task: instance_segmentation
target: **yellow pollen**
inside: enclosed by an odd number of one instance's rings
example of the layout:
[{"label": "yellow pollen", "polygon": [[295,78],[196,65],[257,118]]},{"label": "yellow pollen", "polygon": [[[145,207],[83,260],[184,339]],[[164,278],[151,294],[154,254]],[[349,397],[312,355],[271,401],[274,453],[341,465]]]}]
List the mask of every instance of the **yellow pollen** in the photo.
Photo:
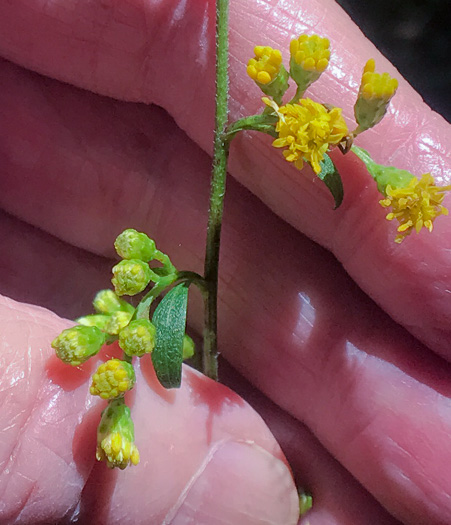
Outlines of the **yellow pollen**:
[{"label": "yellow pollen", "polygon": [[385,192],[387,197],[379,201],[382,207],[386,208],[390,207],[392,211],[385,216],[387,220],[398,220],[399,224],[397,229],[398,233],[395,239],[395,243],[401,243],[414,229],[418,234],[423,227],[432,232],[434,219],[440,215],[448,215],[448,209],[441,205],[446,191],[451,191],[451,185],[440,187],[435,185],[435,181],[430,173],[422,174],[421,179],[413,178],[406,187],[397,188],[387,185]]}]

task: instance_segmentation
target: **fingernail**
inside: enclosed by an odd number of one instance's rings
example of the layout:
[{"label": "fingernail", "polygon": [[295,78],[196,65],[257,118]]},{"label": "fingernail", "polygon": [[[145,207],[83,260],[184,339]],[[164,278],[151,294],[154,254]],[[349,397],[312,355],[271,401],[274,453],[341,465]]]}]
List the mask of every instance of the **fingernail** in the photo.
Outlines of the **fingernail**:
[{"label": "fingernail", "polygon": [[297,523],[299,516],[298,497],[292,476],[286,464],[260,447],[252,443],[230,441],[216,446],[211,452],[185,489],[171,515],[166,517],[163,525],[185,525],[190,522],[199,525],[289,525]]}]

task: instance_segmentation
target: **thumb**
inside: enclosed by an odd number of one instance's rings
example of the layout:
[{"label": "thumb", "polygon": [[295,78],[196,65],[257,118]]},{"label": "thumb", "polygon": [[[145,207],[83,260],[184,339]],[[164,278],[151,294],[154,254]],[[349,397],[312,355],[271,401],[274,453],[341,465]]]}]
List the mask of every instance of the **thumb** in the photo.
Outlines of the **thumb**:
[{"label": "thumb", "polygon": [[211,524],[233,523],[248,524],[267,523],[284,525],[298,523],[298,500],[291,474],[279,447],[261,419],[242,399],[225,387],[209,380],[189,368],[185,368],[182,389],[166,391],[157,382],[149,359],[143,359],[137,370],[137,385],[128,400],[135,424],[136,443],[140,451],[141,463],[122,472],[113,471],[95,461],[96,429],[104,402],[98,401],[88,394],[88,383],[94,364],[90,362],[75,369],[61,363],[53,356],[48,342],[68,324],[45,310],[1,298],[0,303],[1,334],[0,341],[1,390],[0,395],[0,425],[2,429],[0,489],[0,522],[5,523],[53,523],[65,517],[95,523],[184,523]]}]

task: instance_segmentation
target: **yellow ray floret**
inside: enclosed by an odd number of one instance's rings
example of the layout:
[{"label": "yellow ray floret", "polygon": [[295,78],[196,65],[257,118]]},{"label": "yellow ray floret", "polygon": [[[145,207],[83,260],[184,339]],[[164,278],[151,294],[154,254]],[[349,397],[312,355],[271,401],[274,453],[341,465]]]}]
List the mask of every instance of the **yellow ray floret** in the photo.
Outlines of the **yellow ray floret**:
[{"label": "yellow ray floret", "polygon": [[414,230],[418,233],[423,227],[432,232],[433,226],[433,221],[440,215],[448,215],[448,209],[441,205],[446,191],[451,191],[451,185],[441,187],[437,187],[433,178],[430,173],[422,174],[421,180],[414,177],[407,186],[398,188],[387,185],[385,192],[387,197],[379,202],[385,208],[390,207],[392,211],[386,215],[387,220],[392,220],[397,219],[400,225],[397,229],[398,234],[394,241],[399,244]]},{"label": "yellow ray floret", "polygon": [[289,104],[279,107],[267,98],[263,98],[263,102],[275,110],[279,118],[276,128],[279,137],[271,144],[277,148],[286,148],[283,154],[286,160],[295,164],[298,169],[302,169],[305,160],[311,165],[317,175],[321,170],[320,162],[331,145],[338,145],[349,132],[341,113],[341,108],[326,109],[326,107],[307,98],[301,99],[299,104]]},{"label": "yellow ray floret", "polygon": [[309,36],[304,34],[290,42],[290,49],[292,60],[293,60],[306,71],[315,71],[321,73],[327,68],[329,62],[330,54],[329,47],[330,43],[328,39],[319,37],[318,35]]},{"label": "yellow ray floret", "polygon": [[387,73],[380,74],[375,72],[375,63],[374,59],[369,59],[365,65],[361,81],[359,96],[360,96],[367,100],[379,99],[387,102],[392,98],[396,91],[398,86],[398,81]]},{"label": "yellow ray floret", "polygon": [[255,58],[250,59],[247,66],[247,74],[255,81],[264,85],[268,84],[276,78],[280,70],[282,63],[282,56],[280,51],[267,46],[257,46],[254,48]]}]

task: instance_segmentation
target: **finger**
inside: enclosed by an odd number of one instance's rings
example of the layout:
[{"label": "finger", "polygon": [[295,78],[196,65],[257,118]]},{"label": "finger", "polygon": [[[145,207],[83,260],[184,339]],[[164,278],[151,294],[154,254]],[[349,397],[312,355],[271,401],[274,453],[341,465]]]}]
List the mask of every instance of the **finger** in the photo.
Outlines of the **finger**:
[{"label": "finger", "polygon": [[100,289],[111,287],[111,260],[96,255],[68,244],[0,210],[0,251],[1,255],[0,269],[0,289],[3,295],[13,298],[18,301],[38,305],[52,310],[62,316],[73,319],[85,315],[90,308],[95,293]]},{"label": "finger", "polygon": [[98,402],[89,395],[87,385],[93,366],[91,362],[75,370],[57,361],[48,341],[68,324],[47,311],[2,299],[0,304],[2,385],[0,419],[2,431],[0,488],[2,504],[0,515],[3,523],[53,523],[62,518],[88,519],[94,523],[119,523],[126,519],[135,523],[185,523],[190,519],[200,524],[255,523],[267,522],[284,525],[297,522],[298,502],[291,475],[279,447],[259,416],[234,393],[188,368],[184,369],[183,386],[180,390],[166,391],[159,386],[148,358],[137,364],[137,386],[129,400],[135,421],[136,441],[141,453],[141,465],[118,474],[102,465],[93,466],[96,428],[104,403]]},{"label": "finger", "polygon": [[326,524],[355,525],[374,523],[385,525],[395,525],[400,523],[388,513],[333,457],[329,455],[311,433],[306,426],[288,415],[257,390],[253,388],[225,362],[220,362],[221,380],[246,399],[268,424],[285,454],[293,470],[297,485],[313,494],[313,507],[300,522],[300,525],[322,525]]},{"label": "finger", "polygon": [[[335,260],[270,214],[241,188],[230,183],[224,230],[221,275],[221,350],[240,371],[281,406],[308,425],[327,448],[393,514],[407,523],[439,523],[449,521],[450,513],[448,493],[451,482],[442,468],[451,454],[448,437],[450,431],[447,380],[448,368],[381,313],[346,277]],[[111,179],[109,173],[121,155],[133,157],[143,143],[123,142],[121,153],[114,148],[104,155],[105,146],[88,153],[100,176],[96,203],[105,213],[92,216],[83,241],[91,244],[92,250],[108,252],[116,233],[129,226],[157,233],[156,240],[180,268],[200,269],[203,246],[203,228],[209,182],[202,175],[208,168],[209,160],[195,148],[163,112],[151,108],[146,118],[135,120],[136,107],[115,106],[115,120],[107,120],[108,130],[115,129],[116,136],[134,137],[127,116],[131,114],[138,129],[151,144],[160,139],[149,162],[155,167],[149,179],[146,163],[134,167],[125,184],[119,177]],[[88,143],[80,132],[78,140],[60,149],[56,140],[51,150],[51,164],[68,167],[64,177],[47,177],[44,163],[39,171],[41,188],[54,202],[55,217],[44,226],[60,232],[58,196],[52,192],[57,183],[89,187],[91,179],[81,168],[84,157],[78,154],[81,163],[66,164],[67,151],[77,152]],[[192,293],[191,320],[200,332],[201,304]],[[71,204],[84,222],[86,200],[75,194]],[[169,169],[165,162],[175,142],[179,156],[172,157]],[[128,213],[115,214],[110,202],[119,202]],[[72,222],[67,232],[68,239],[74,238],[77,223]],[[79,93],[90,109],[94,95]],[[101,127],[96,123],[96,139],[102,143]],[[59,122],[64,124],[64,105],[59,108]],[[14,163],[6,171],[14,173]],[[94,122],[102,122],[98,114]]]},{"label": "finger", "polygon": [[[209,150],[212,136],[214,83],[213,4],[200,1],[191,3],[188,9],[178,2],[135,3],[43,2],[36,0],[31,4],[24,1],[0,5],[0,51],[4,56],[43,73],[91,90],[120,98],[155,102],[165,107],[203,148]],[[378,204],[379,196],[362,165],[350,155],[337,161],[345,177],[345,202],[339,211],[333,212],[331,199],[324,187],[308,172],[301,176],[270,149],[268,140],[248,136],[239,138],[232,151],[231,172],[284,219],[334,252],[350,274],[391,316],[440,353],[449,357],[451,309],[449,258],[451,240],[449,221],[438,221],[434,235],[421,234],[398,247],[393,244],[394,228],[384,220],[384,213]],[[365,39],[343,11],[332,1],[294,2],[287,4],[234,2],[231,7],[231,118],[259,111],[261,97],[246,78],[244,65],[256,43],[268,43],[287,50],[291,35],[312,29],[332,39],[334,54],[330,69],[311,91],[318,100],[343,105],[345,116],[352,121],[352,108],[363,63],[370,57],[375,57],[380,68],[395,74],[393,69]],[[359,144],[370,149],[376,160],[411,170],[417,175],[431,171],[443,184],[450,179],[448,127],[444,120],[429,110],[403,80],[388,115],[380,125],[363,136]]]},{"label": "finger", "polygon": [[[109,261],[82,252],[24,223],[3,214],[0,219],[0,238],[4,243],[0,251],[7,254],[9,262],[5,265],[3,256],[0,289],[8,288],[10,292],[36,304],[43,298],[47,305],[74,317],[89,311],[91,298],[95,290],[103,287]],[[333,522],[342,525],[363,525],[369,522],[388,524],[396,523],[368,493],[334,460],[324,450],[303,425],[286,415],[272,403],[252,389],[243,379],[237,378],[232,369],[221,362],[221,381],[248,400],[264,419],[281,444],[293,470],[297,484],[309,489],[314,495],[314,506],[306,518],[311,525]],[[104,479],[105,472],[102,466],[91,472],[89,480],[82,490],[83,515],[88,515],[92,523],[95,509],[102,509],[101,503],[93,501],[102,498],[110,488],[110,481]],[[87,452],[95,440],[95,435],[86,436],[85,442]],[[8,277],[12,274],[16,276],[16,283],[10,283]],[[106,484],[100,494],[98,487],[101,483]],[[95,420],[98,414],[89,414],[90,420]],[[150,457],[155,453],[151,444]],[[14,268],[14,272],[9,272],[7,268]],[[135,418],[138,429],[140,423]],[[69,373],[68,369],[60,371]],[[25,250],[27,257],[22,256]],[[104,267],[103,274],[99,270]]]},{"label": "finger", "polygon": [[[43,304],[73,318],[91,311],[90,303],[95,291],[105,286],[105,278],[109,273],[110,261],[74,248],[45,233],[18,220],[0,214],[0,252],[7,255],[7,262],[3,256],[0,277],[0,289],[18,298],[36,304]],[[333,522],[342,525],[365,525],[369,522],[381,524],[397,523],[324,449],[303,425],[284,413],[266,398],[260,394],[234,372],[225,362],[220,362],[221,383],[227,385],[249,402],[254,409],[261,415],[275,436],[286,456],[293,471],[297,486],[306,487],[314,496],[314,506],[306,518],[311,525]],[[93,474],[84,491],[85,495],[89,493],[97,477]],[[85,514],[93,509],[84,499]],[[98,491],[93,490],[91,497],[98,497]],[[10,275],[16,276],[16,282],[11,283]],[[101,477],[103,470],[95,473]]]}]

